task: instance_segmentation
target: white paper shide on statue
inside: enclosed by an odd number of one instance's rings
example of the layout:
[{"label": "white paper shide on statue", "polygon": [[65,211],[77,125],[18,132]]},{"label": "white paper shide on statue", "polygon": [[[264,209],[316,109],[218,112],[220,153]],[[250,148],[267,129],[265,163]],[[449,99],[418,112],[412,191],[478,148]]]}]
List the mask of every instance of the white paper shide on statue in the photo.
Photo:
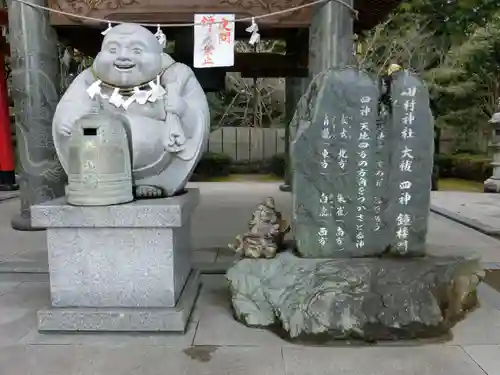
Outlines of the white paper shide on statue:
[{"label": "white paper shide on statue", "polygon": [[193,66],[196,68],[203,68],[233,66],[234,64],[235,22],[235,14],[194,14],[194,20],[195,25],[194,30],[194,61]]}]

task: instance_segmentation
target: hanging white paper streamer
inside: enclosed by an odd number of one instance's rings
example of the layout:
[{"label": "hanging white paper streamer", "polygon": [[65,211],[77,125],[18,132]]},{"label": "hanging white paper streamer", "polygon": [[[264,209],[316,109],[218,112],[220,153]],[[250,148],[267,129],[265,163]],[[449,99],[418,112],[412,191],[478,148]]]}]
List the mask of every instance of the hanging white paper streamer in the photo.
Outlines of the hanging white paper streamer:
[{"label": "hanging white paper streamer", "polygon": [[109,102],[114,105],[118,108],[123,105],[125,101],[124,100],[122,96],[119,92],[120,89],[119,88],[115,88],[110,98],[109,97]]},{"label": "hanging white paper streamer", "polygon": [[134,97],[136,102],[139,104],[145,104],[151,95],[153,93],[149,90],[140,90],[139,88],[135,87],[134,89],[134,93],[132,97]]},{"label": "hanging white paper streamer", "polygon": [[249,42],[252,46],[253,45],[259,42],[260,40],[259,28],[256,22],[255,23],[255,18],[252,18],[252,22],[250,26],[246,28],[246,32],[252,33],[251,34]]},{"label": "hanging white paper streamer", "polygon": [[149,83],[151,95],[147,98],[150,102],[154,102],[158,99],[162,97],[166,92],[164,88],[161,86],[160,81],[160,76],[157,76],[156,81],[156,83],[152,82]]},{"label": "hanging white paper streamer", "polygon": [[100,86],[102,82],[101,80],[97,80],[86,90],[90,98],[92,99],[98,94],[101,92],[101,88]]},{"label": "hanging white paper streamer", "polygon": [[108,28],[100,33],[103,35],[105,35],[112,29],[112,25],[109,21],[108,24]]},{"label": "hanging white paper streamer", "polygon": [[162,31],[160,27],[160,25],[157,26],[157,31],[155,34],[155,36],[162,47],[165,48],[167,40],[165,35]]}]

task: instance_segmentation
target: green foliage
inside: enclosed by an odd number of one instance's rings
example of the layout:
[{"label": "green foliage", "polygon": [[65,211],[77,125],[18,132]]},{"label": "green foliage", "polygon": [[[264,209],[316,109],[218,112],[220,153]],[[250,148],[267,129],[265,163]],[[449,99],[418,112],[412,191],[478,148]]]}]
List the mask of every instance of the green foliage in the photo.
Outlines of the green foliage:
[{"label": "green foliage", "polygon": [[457,154],[453,155],[436,155],[435,162],[439,169],[439,176],[442,178],[456,178],[466,180],[482,182],[491,176],[492,172],[491,159],[485,156],[466,154]]},{"label": "green foliage", "polygon": [[279,154],[265,160],[247,161],[235,161],[228,155],[221,153],[206,152],[202,157],[194,173],[192,180],[198,181],[229,176],[231,174],[238,174],[242,175],[249,174],[271,174],[275,176],[283,178],[285,174],[285,154]]},{"label": "green foliage", "polygon": [[436,120],[436,125],[443,128],[451,128],[457,137],[457,148],[476,148],[484,150],[484,142],[478,142],[477,135],[488,137],[490,132],[488,120],[498,108],[500,93],[499,75],[500,67],[500,13],[498,0],[411,0],[403,3],[387,22],[360,36],[361,50],[358,57],[360,65],[383,74],[390,63],[398,63],[421,74],[430,89],[431,103]]},{"label": "green foliage", "polygon": [[228,176],[231,171],[231,166],[233,162],[232,158],[225,154],[208,152],[203,155],[194,172],[196,179],[210,177],[221,177]]},{"label": "green foliage", "polygon": [[271,173],[279,177],[283,177],[285,176],[286,168],[286,155],[284,154],[277,154],[270,158],[268,164],[268,169],[269,173]]}]

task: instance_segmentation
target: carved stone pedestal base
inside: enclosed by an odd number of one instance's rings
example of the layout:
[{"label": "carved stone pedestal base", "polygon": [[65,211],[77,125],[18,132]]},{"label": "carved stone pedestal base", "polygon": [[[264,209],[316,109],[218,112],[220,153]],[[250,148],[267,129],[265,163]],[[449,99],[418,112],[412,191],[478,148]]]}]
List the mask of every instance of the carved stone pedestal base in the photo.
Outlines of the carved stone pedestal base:
[{"label": "carved stone pedestal base", "polygon": [[100,308],[70,307],[42,309],[38,311],[38,330],[49,332],[62,331],[60,332],[80,331],[95,332],[99,331],[118,332],[185,332],[189,319],[200,290],[200,280],[198,271],[193,271],[190,276],[182,293],[175,306],[168,308],[141,308],[137,307],[131,308],[124,307],[114,308]]},{"label": "carved stone pedestal base", "polygon": [[11,220],[11,226],[14,230],[23,231],[42,231],[46,229],[44,228],[37,228],[32,226],[30,217],[27,217],[23,216],[23,213],[18,213],[13,216]]},{"label": "carved stone pedestal base", "polygon": [[227,273],[232,295],[232,303],[237,318],[249,326],[268,327],[292,338],[339,339],[359,339],[367,341],[405,339],[439,336],[447,332],[454,323],[463,317],[465,312],[477,304],[476,287],[483,275],[477,258],[451,257],[432,257],[408,259],[323,259],[299,258],[290,253],[283,253],[270,260],[258,260],[244,259],[235,264]]},{"label": "carved stone pedestal base", "polygon": [[284,184],[283,184],[279,186],[279,190],[285,192],[291,192],[292,188],[291,190],[291,185],[286,183]]},{"label": "carved stone pedestal base", "polygon": [[199,190],[189,189],[184,195],[163,199],[142,200],[122,205],[91,207],[68,206],[63,198],[32,207],[31,214],[33,225],[47,228],[47,238],[52,308],[39,312],[39,331],[184,331],[198,292],[199,278],[191,267],[190,226],[192,214],[199,201]]}]

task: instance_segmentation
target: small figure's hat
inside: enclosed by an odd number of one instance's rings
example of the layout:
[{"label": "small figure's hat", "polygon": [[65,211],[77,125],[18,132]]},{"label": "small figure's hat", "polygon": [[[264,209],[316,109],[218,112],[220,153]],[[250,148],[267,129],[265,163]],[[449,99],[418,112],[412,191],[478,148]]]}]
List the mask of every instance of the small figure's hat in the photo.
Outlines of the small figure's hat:
[{"label": "small figure's hat", "polygon": [[275,202],[273,197],[267,197],[263,202],[265,206],[274,210],[275,208]]}]

